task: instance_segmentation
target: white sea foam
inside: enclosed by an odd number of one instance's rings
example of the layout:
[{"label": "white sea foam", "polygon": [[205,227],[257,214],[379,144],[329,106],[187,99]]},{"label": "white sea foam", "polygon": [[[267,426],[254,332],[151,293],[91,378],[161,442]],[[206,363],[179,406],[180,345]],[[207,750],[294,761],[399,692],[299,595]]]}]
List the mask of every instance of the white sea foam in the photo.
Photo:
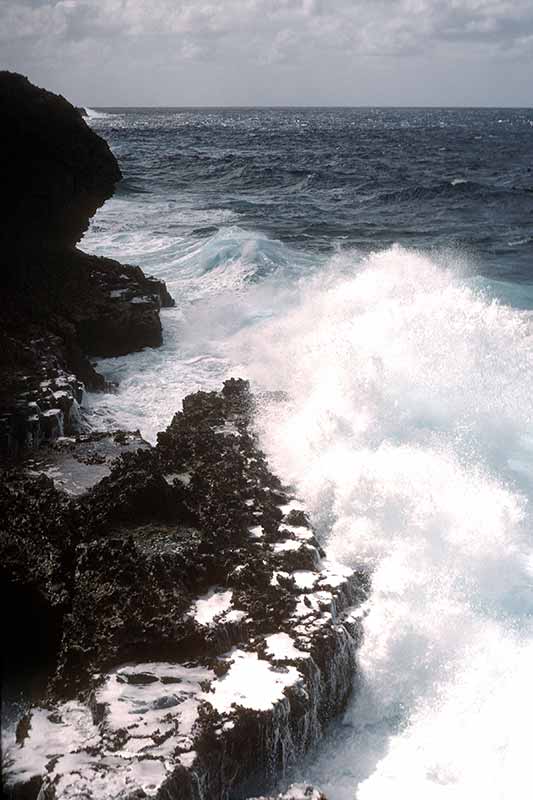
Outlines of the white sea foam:
[{"label": "white sea foam", "polygon": [[229,657],[230,667],[226,674],[212,682],[210,690],[200,695],[203,699],[208,700],[219,713],[227,713],[231,711],[233,705],[241,706],[245,708],[260,711],[268,710],[276,703],[283,699],[285,689],[300,683],[301,675],[295,667],[289,665],[283,669],[274,669],[268,661],[259,658],[257,653],[234,649]]},{"label": "white sea foam", "polygon": [[[193,242],[165,236],[151,238],[146,234],[124,232],[124,236],[105,238],[96,247],[97,232],[85,239],[84,246],[93,251],[139,263],[146,271],[166,280],[168,288],[176,300],[176,307],[161,311],[164,339],[163,346],[157,349],[147,348],[139,353],[98,361],[98,368],[110,380],[121,384],[117,394],[92,394],[89,399],[94,426],[105,428],[111,425],[134,430],[139,428],[149,441],[155,441],[157,432],[167,426],[185,395],[199,389],[208,390],[220,387],[222,381],[236,370],[235,355],[227,348],[235,338],[239,344],[239,360],[243,355],[239,333],[250,329],[291,303],[296,292],[275,276],[263,282],[257,280],[276,260],[289,261],[289,256],[281,244],[231,226],[207,239]],[[306,256],[295,270],[298,274],[308,262]]]},{"label": "white sea foam", "polygon": [[530,500],[533,495],[533,345],[530,314],[506,307],[473,290],[469,281],[423,257],[395,247],[362,263],[352,276],[322,275],[305,291],[300,305],[282,318],[263,325],[248,346],[255,357],[248,374],[259,383],[271,379],[292,398],[283,408],[263,409],[263,441],[278,472],[295,483],[324,533],[333,522],[327,541],[328,553],[352,566],[367,565],[373,571],[373,586],[360,661],[363,686],[320,759],[303,770],[333,799],[381,800],[390,796],[416,798],[527,798],[531,789],[527,727],[533,708],[529,683],[533,661],[533,567]]},{"label": "white sea foam", "polygon": [[191,613],[200,625],[209,625],[214,621],[216,617],[225,613],[231,608],[233,594],[231,590],[225,591],[217,587],[213,587],[204,595],[198,598],[192,606]]},{"label": "white sea foam", "polygon": [[305,658],[309,658],[309,653],[298,649],[295,645],[294,640],[286,633],[276,633],[266,637],[265,641],[267,646],[267,652],[275,660],[289,660]]},{"label": "white sea foam", "polygon": [[99,111],[95,109],[89,107],[85,107],[85,111],[88,113],[86,118],[90,121],[108,119],[114,115],[109,112]]},{"label": "white sea foam", "polygon": [[530,312],[499,304],[451,259],[446,264],[396,247],[363,260],[342,254],[300,282],[298,270],[254,282],[256,255],[244,253],[245,234],[227,231],[219,236],[242,237],[235,257],[217,265],[203,252],[173,264],[177,310],[163,314],[166,344],[159,350],[101,363],[110,376],[123,379],[120,392],[97,408],[152,436],[167,422],[186,391],[216,387],[229,374],[248,376],[256,387],[283,390],[290,400],[263,408],[259,422],[264,447],[281,478],[295,484],[333,558],[356,567],[364,564],[372,570],[373,584],[360,657],[361,686],[342,724],[329,738],[321,758],[304,766],[303,778],[316,780],[332,800],[382,800],[388,796],[456,800],[480,795],[486,800],[530,797],[527,724],[533,710],[529,683],[533,658],[533,573],[531,501],[533,494],[533,342]]}]

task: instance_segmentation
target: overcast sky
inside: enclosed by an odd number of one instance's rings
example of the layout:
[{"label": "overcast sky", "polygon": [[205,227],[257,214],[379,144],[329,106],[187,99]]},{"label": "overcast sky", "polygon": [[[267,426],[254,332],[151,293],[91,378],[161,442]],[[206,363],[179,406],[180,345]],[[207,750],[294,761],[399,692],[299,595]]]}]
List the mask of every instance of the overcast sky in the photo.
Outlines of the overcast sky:
[{"label": "overcast sky", "polygon": [[533,95],[533,0],[210,0],[0,0],[0,58],[2,67],[27,74],[33,82],[64,94],[74,103],[91,106],[128,105],[532,105]]}]

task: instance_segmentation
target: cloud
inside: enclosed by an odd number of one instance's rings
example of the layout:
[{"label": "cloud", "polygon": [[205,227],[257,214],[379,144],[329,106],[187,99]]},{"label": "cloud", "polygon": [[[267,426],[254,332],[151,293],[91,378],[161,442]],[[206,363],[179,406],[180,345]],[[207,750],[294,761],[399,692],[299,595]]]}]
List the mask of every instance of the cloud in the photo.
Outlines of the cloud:
[{"label": "cloud", "polygon": [[176,34],[201,48],[207,40],[232,49],[235,45],[258,58],[267,58],[270,52],[279,55],[285,50],[304,55],[312,48],[350,48],[366,54],[408,54],[415,50],[423,51],[442,41],[471,41],[510,49],[533,34],[533,4],[528,0],[347,0],[223,0],[214,3],[201,0],[68,0],[1,0],[0,5],[0,35],[4,41],[31,39],[34,44],[51,37],[59,41],[114,36],[141,38],[145,36]]},{"label": "cloud", "polygon": [[471,51],[481,58],[503,59],[510,58],[531,59],[533,52],[533,3],[529,0],[0,0],[0,40],[9,64],[15,67],[46,71],[54,68],[54,60],[86,59],[85,67],[118,57],[128,59],[133,72],[168,66],[217,64],[221,70],[246,72],[267,68],[316,70],[319,62],[344,62],[346,70],[359,58],[373,59],[456,58]]}]

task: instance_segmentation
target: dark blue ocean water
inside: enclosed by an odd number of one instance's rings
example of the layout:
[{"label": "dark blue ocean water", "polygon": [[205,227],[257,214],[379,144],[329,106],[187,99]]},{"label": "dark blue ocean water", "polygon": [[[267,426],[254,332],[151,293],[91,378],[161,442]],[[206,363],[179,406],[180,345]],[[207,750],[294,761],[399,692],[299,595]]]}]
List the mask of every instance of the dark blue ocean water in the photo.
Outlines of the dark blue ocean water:
[{"label": "dark blue ocean water", "polygon": [[[118,196],[145,193],[144,203],[169,203],[154,229],[201,237],[210,235],[219,225],[209,224],[209,213],[227,212],[236,225],[313,253],[331,253],[340,248],[358,248],[362,253],[396,243],[429,250],[455,247],[468,254],[482,274],[521,282],[533,281],[533,111],[529,109],[262,109],[161,109],[108,109],[110,116],[97,119],[96,125],[118,156],[125,176]],[[194,226],[172,213],[183,205],[206,212],[205,224]]]},{"label": "dark blue ocean water", "polygon": [[141,430],[152,441],[190,390],[218,388],[227,375],[248,376],[254,387],[283,390],[289,401],[259,410],[256,427],[275,471],[298,489],[330,557],[372,571],[372,590],[364,622],[365,638],[358,657],[359,688],[345,714],[295,776],[318,783],[332,800],[467,800],[528,800],[531,794],[530,737],[533,630],[533,111],[524,109],[109,109],[90,112],[89,123],[107,139],[125,174],[116,194],[98,213],[81,247],[139,265],[166,280],[177,307],[162,311],[163,347],[100,362],[99,368],[119,385],[117,393],[91,396],[92,424]]}]

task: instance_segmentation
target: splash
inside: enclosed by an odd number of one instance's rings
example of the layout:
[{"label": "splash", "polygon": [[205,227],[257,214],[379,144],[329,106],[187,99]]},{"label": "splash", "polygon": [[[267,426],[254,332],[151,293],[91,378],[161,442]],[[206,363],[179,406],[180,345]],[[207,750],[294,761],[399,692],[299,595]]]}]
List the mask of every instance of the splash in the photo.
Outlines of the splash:
[{"label": "splash", "polygon": [[330,556],[354,566],[367,565],[374,580],[359,659],[363,683],[344,719],[300,777],[317,782],[332,800],[381,800],[393,795],[414,800],[527,797],[529,781],[528,737],[530,678],[533,666],[533,566],[531,504],[533,493],[533,358],[531,313],[496,301],[494,291],[505,297],[505,285],[485,285],[453,257],[434,259],[398,247],[361,259],[352,254],[294,268],[292,254],[276,252],[282,246],[232,227],[181,251],[172,246],[159,271],[172,277],[178,308],[164,317],[165,347],[106,363],[109,372],[123,381],[114,403],[95,409],[154,436],[168,421],[182,396],[197,388],[215,388],[230,374],[249,377],[256,388],[284,391],[289,400],[262,408],[258,420],[263,443],[275,471],[295,485],[314,517]]},{"label": "splash", "polygon": [[101,120],[106,120],[115,116],[117,116],[107,111],[100,111],[89,107],[85,107],[86,114],[87,114],[86,118],[90,121]]},{"label": "splash", "polygon": [[[141,224],[137,232],[125,231],[103,238],[103,244],[95,245],[101,231],[95,231],[84,240],[88,250],[142,263],[145,271],[165,280],[176,302],[176,308],[161,310],[164,346],[120,357],[100,360],[96,366],[109,380],[120,385],[116,394],[91,394],[88,399],[94,427],[138,430],[153,443],[158,432],[166,427],[185,396],[193,391],[218,389],[225,378],[235,372],[235,358],[242,358],[231,351],[232,342],[245,342],[246,334],[266,318],[279,313],[295,300],[294,281],[321,263],[320,259],[292,250],[279,242],[234,226],[225,227],[203,240],[161,234],[155,237],[150,230],[144,231]],[[118,215],[123,203],[115,202]]]},{"label": "splash", "polygon": [[247,373],[259,384],[286,391],[290,399],[284,406],[264,407],[260,419],[263,441],[276,470],[294,483],[314,513],[330,554],[354,566],[365,564],[372,570],[373,584],[360,659],[364,685],[319,758],[305,767],[304,776],[315,780],[332,799],[380,800],[390,796],[437,799],[527,797],[530,784],[527,727],[531,713],[530,677],[533,666],[533,560],[530,501],[533,496],[533,348],[530,314],[500,304],[478,289],[457,265],[443,263],[394,247],[349,269],[341,257],[302,290],[301,302],[282,317],[265,322],[247,337]]}]

